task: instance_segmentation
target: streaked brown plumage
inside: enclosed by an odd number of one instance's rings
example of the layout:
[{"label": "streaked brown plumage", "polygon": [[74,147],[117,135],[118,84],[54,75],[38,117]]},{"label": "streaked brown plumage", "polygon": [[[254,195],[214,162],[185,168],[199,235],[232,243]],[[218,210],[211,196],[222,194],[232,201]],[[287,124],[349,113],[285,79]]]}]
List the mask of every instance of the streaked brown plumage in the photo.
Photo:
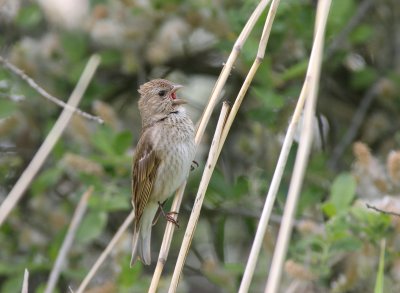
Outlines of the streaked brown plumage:
[{"label": "streaked brown plumage", "polygon": [[139,90],[141,97],[139,101],[139,108],[142,120],[142,132],[137,146],[133,164],[132,181],[132,204],[135,211],[133,246],[131,264],[132,266],[138,257],[145,264],[151,264],[151,233],[152,223],[160,203],[164,202],[181,185],[188,175],[195,151],[194,134],[193,124],[182,105],[186,102],[176,97],[176,91],[183,86],[161,79],[156,79],[142,85]]}]

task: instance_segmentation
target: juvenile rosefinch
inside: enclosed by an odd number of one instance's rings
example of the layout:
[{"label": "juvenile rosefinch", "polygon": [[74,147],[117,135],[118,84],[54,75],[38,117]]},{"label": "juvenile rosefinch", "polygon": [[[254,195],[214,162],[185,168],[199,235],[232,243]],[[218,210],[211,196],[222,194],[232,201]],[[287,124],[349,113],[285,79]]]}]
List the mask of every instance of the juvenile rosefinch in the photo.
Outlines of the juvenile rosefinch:
[{"label": "juvenile rosefinch", "polygon": [[[138,91],[141,97],[138,103],[142,122],[142,132],[136,150],[135,158],[133,163],[132,182],[132,204],[135,211],[133,246],[131,262],[131,267],[138,257],[145,265],[151,264],[151,233],[152,223],[158,208],[162,209],[162,204],[187,178],[195,152],[194,131],[193,123],[186,113],[185,108],[181,105],[187,102],[176,97],[176,91],[183,86],[161,79],[156,79],[142,85]],[[167,214],[163,213],[166,219],[176,223],[170,212]]]}]

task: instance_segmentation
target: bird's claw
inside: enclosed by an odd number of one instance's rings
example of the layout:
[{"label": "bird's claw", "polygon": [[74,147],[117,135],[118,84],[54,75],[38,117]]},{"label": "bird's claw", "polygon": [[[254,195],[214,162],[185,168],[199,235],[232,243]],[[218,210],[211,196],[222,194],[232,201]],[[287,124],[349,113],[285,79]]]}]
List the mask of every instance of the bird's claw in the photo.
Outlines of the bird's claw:
[{"label": "bird's claw", "polygon": [[176,226],[178,229],[179,227],[179,223],[177,219],[175,219],[175,215],[179,215],[178,214],[177,212],[169,212],[165,214],[165,219],[169,222],[170,222]]},{"label": "bird's claw", "polygon": [[172,223],[178,228],[179,228],[179,224],[177,219],[175,219],[175,216],[178,215],[178,212],[171,211],[167,213],[164,211],[163,206],[163,204],[166,202],[162,203],[158,202],[158,204],[162,214],[166,220],[167,221]]},{"label": "bird's claw", "polygon": [[199,165],[197,161],[193,160],[191,166],[190,170],[192,171],[199,167]]}]

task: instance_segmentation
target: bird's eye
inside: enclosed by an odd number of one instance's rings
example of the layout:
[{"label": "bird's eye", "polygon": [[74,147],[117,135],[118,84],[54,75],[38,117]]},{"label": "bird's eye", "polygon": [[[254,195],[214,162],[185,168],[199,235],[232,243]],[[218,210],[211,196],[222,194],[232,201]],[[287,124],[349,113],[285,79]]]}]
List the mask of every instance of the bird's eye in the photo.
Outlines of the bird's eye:
[{"label": "bird's eye", "polygon": [[160,90],[158,93],[159,96],[161,97],[165,96],[166,92],[165,90]]}]

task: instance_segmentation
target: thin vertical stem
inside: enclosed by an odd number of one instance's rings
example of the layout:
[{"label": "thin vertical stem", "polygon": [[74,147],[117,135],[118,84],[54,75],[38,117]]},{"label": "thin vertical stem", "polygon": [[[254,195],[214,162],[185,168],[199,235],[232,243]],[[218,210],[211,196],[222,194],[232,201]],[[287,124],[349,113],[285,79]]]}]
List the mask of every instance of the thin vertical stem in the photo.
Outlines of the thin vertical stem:
[{"label": "thin vertical stem", "polygon": [[331,2],[331,0],[321,0],[318,4],[318,13],[316,26],[317,28],[310,58],[310,62],[307,74],[307,79],[310,79],[309,95],[307,96],[304,114],[304,123],[295,162],[294,169],[288,192],[287,200],[284,211],[281,227],[279,233],[265,290],[266,293],[274,293],[278,291],[285,258],[292,230],[294,216],[304,176],[310,153],[313,136],[313,122],[315,115],[315,111],[322,58],[324,37],[326,24]]},{"label": "thin vertical stem", "polygon": [[221,136],[229,109],[228,104],[224,101],[220,114],[213,139],[210,148],[209,155],[207,160],[206,167],[201,180],[193,208],[189,220],[184,236],[182,244],[172,278],[168,292],[172,293],[176,291],[181,273],[187,256],[194,233],[200,214],[201,208],[205,195],[206,191],[219,156],[219,148]]},{"label": "thin vertical stem", "polygon": [[[6,198],[2,203],[0,207],[0,228],[3,223],[22,196],[33,179],[43,164],[68,124],[73,114],[74,113],[65,107],[61,114],[51,130],[28,166],[24,171]],[[100,57],[97,55],[92,55],[87,64],[78,82],[67,103],[71,107],[76,108],[88,86],[100,62]]]},{"label": "thin vertical stem", "polygon": [[75,236],[78,229],[78,226],[82,219],[86,210],[88,201],[93,191],[93,185],[87,189],[87,190],[82,196],[78,204],[72,219],[69,226],[68,230],[62,245],[57,256],[55,263],[49,277],[46,289],[45,288],[45,293],[49,293],[53,292],[58,280],[61,270],[66,258],[67,254],[71,247]]},{"label": "thin vertical stem", "polygon": [[[195,141],[197,145],[199,145],[205,130],[216,104],[220,98],[220,95],[235,62],[241,50],[249,35],[263,11],[264,11],[270,0],[261,0],[256,8],[250,17],[235,43],[226,63],[223,68],[210,97],[209,101],[202,115],[196,134]],[[149,292],[152,293],[156,292],[161,275],[168,255],[175,226],[172,223],[168,222],[165,230],[156,268],[154,272],[150,286]],[[179,212],[181,202],[182,202],[183,193],[186,186],[186,181],[177,191],[170,209],[176,212]]]},{"label": "thin vertical stem", "polygon": [[29,271],[26,269],[25,268],[23,282],[21,293],[28,293],[29,285]]},{"label": "thin vertical stem", "polygon": [[133,209],[120,227],[117,232],[112,239],[90,270],[88,274],[86,275],[84,279],[75,293],[80,293],[84,292],[85,289],[100,267],[101,265],[117,243],[129,226],[133,222],[134,216],[135,214]]}]

